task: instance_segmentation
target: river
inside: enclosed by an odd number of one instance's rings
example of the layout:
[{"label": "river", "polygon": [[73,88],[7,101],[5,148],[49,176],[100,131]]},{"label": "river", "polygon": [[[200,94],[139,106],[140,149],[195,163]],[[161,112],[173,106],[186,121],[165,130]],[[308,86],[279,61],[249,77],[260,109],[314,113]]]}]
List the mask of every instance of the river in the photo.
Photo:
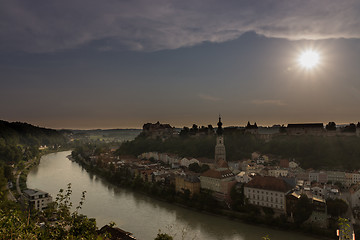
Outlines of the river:
[{"label": "river", "polygon": [[263,236],[269,235],[272,240],[313,240],[317,239],[299,233],[279,231],[269,228],[250,225],[220,217],[189,210],[170,204],[156,200],[141,194],[117,187],[110,183],[88,172],[78,164],[67,159],[66,156],[70,154],[70,150],[47,155],[42,157],[38,166],[33,168],[30,172],[27,179],[27,184],[28,188],[37,188],[50,193],[54,199],[61,188],[66,189],[68,183],[71,183],[73,192],[71,199],[75,208],[80,199],[82,191],[86,191],[86,200],[81,212],[91,218],[96,218],[98,226],[102,226],[112,221],[116,223],[116,226],[133,233],[138,240],[150,240],[155,238],[160,228],[164,232],[176,235],[174,239],[186,239],[213,240],[223,239],[226,240],[261,240]]}]

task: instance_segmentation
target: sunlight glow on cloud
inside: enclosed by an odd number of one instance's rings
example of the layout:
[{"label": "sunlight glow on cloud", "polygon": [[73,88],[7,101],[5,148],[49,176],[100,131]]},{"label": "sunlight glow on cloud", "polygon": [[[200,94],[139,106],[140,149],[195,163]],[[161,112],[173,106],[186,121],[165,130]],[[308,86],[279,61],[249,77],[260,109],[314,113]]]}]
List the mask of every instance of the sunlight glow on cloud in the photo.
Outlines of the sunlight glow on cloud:
[{"label": "sunlight glow on cloud", "polygon": [[312,0],[308,1],[298,0],[289,1],[283,0],[249,1],[221,1],[217,0],[192,2],[159,0],[150,2],[146,0],[120,1],[111,0],[107,1],[90,0],[68,1],[52,1],[42,2],[17,0],[7,1],[1,1],[0,15],[0,51],[50,52],[87,46],[91,46],[96,42],[97,49],[104,50],[120,50],[153,51],[191,46],[205,42],[222,42],[234,39],[246,32],[252,31],[270,37],[293,39],[359,38],[360,34],[359,21],[360,2],[355,0],[344,1],[332,0]]}]

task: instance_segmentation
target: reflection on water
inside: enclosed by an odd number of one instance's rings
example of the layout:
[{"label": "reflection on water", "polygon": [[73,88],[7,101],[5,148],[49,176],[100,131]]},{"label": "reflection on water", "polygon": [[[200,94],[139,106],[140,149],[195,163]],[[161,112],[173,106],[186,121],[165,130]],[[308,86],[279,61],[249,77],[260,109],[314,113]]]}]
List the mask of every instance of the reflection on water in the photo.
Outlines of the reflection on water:
[{"label": "reflection on water", "polygon": [[176,234],[175,239],[181,239],[181,235],[186,234],[185,239],[191,239],[195,236],[199,239],[216,240],[220,239],[233,240],[245,240],[262,239],[263,236],[268,235],[273,239],[280,240],[290,239],[295,240],[313,240],[315,239],[295,233],[278,231],[272,229],[249,225],[219,217],[189,210],[164,202],[155,200],[145,195],[133,192],[129,190],[120,188],[88,172],[76,163],[70,161],[65,157],[71,153],[67,151],[47,155],[42,158],[39,166],[32,169],[29,174],[27,183],[29,188],[37,188],[49,192],[54,198],[61,188],[66,188],[68,183],[72,183],[73,194],[71,199],[75,208],[80,199],[82,191],[87,191],[85,203],[82,212],[90,217],[96,218],[99,227],[112,221],[125,230],[133,232],[136,237],[141,240],[154,239],[160,228],[165,232]]}]

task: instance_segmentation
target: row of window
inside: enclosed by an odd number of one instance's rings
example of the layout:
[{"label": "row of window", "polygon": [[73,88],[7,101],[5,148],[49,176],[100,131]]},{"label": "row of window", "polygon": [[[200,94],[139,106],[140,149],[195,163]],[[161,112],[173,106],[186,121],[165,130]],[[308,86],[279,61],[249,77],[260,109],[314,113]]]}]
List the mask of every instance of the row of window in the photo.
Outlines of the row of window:
[{"label": "row of window", "polygon": [[263,196],[260,197],[259,195],[252,195],[252,199],[262,200],[262,201],[266,200],[267,202],[271,201],[269,202],[274,202],[274,198],[275,199],[275,203],[283,203],[283,199],[281,198],[280,197],[280,201],[278,197],[275,197],[275,198],[266,196],[266,198]]},{"label": "row of window", "polygon": [[250,203],[254,204],[255,205],[274,208],[280,209],[283,209],[283,205],[272,204],[268,203],[260,202],[251,200]]},{"label": "row of window", "polygon": [[[265,192],[267,196],[269,193],[268,191],[263,192],[265,191],[262,190],[260,191],[258,190],[254,190],[253,188],[252,193],[256,193],[260,194],[258,193],[264,194]],[[278,193],[274,193],[275,196],[278,196]],[[273,195],[273,192],[270,192],[270,196],[271,195]],[[248,193],[251,193],[251,190],[249,189]],[[280,197],[280,194],[279,195]]]}]

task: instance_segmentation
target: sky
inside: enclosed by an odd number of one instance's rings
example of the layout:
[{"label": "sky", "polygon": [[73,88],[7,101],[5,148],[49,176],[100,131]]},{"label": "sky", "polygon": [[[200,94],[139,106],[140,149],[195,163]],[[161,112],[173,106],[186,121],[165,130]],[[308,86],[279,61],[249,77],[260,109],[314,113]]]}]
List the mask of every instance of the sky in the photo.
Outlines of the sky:
[{"label": "sky", "polygon": [[[265,126],[276,124],[320,122],[326,123],[332,121],[340,124],[360,121],[360,0],[261,0],[197,0],[193,1],[173,0],[106,0],[48,1],[0,0],[0,120],[19,121],[50,128],[92,129],[97,128],[141,128],[144,123],[158,121],[178,127],[197,125],[216,125],[220,113],[225,126],[244,126],[249,121]],[[297,62],[300,54],[310,48],[319,54],[319,64],[310,70],[305,68]]]}]

